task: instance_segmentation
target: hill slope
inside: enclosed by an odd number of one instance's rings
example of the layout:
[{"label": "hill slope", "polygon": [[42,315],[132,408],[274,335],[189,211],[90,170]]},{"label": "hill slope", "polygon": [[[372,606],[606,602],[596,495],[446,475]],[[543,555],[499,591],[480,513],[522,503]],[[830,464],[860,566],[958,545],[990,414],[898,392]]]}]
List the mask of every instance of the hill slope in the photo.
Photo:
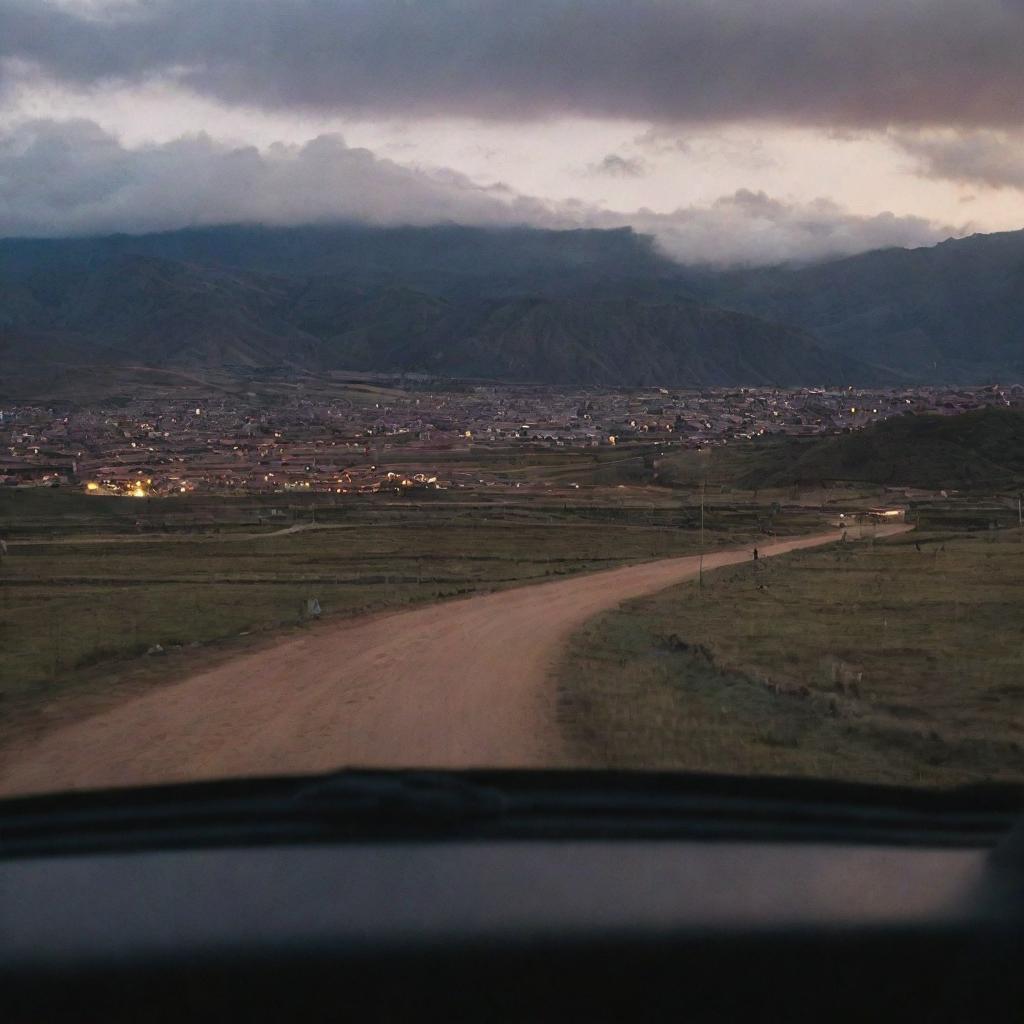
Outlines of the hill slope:
[{"label": "hill slope", "polygon": [[[706,306],[651,284],[635,287],[624,278],[604,286],[582,271],[588,285],[505,295],[508,277],[495,284],[487,274],[471,288],[469,271],[435,291],[387,279],[366,282],[366,275],[281,275],[127,253],[85,264],[75,246],[45,267],[33,242],[8,277],[7,292],[0,295],[0,339],[10,376],[39,389],[41,360],[55,369],[79,365],[139,365],[185,369],[227,367],[243,372],[258,367],[331,368],[424,373],[565,384],[650,385],[812,384],[878,381],[880,374],[840,354],[826,354],[806,332]],[[578,253],[577,233],[570,233],[562,260],[570,265]]]},{"label": "hill slope", "polygon": [[[289,228],[230,226],[139,236],[42,240],[0,239],[0,329],[60,338],[59,347],[128,345],[121,357],[209,365],[349,365],[372,369],[408,368],[558,382],[711,384],[914,381],[971,383],[1024,379],[1024,231],[982,235],[915,250],[889,249],[809,266],[720,271],[681,267],[660,255],[650,239],[627,229],[558,231],[458,227],[388,228],[339,225]],[[139,305],[153,310],[145,332],[138,322]],[[724,309],[747,316],[729,321]]]},{"label": "hill slope", "polygon": [[931,248],[881,250],[803,268],[771,268],[722,274],[690,274],[690,285],[706,301],[801,327],[813,333],[825,346],[921,381],[979,383],[995,380],[1024,380],[1024,230],[947,241]]},{"label": "hill slope", "polygon": [[1011,489],[1024,479],[1024,412],[991,407],[953,416],[909,413],[874,424],[860,431],[820,440],[800,441],[767,450],[754,469],[738,482],[742,487],[768,487],[842,480],[938,489],[989,486]]},{"label": "hill slope", "polygon": [[343,328],[328,337],[331,363],[357,369],[422,370],[447,375],[601,385],[616,384],[697,383],[705,385],[810,383],[848,376],[871,377],[869,370],[824,354],[808,335],[752,318],[684,301],[665,302],[618,298],[529,298],[456,303],[438,301],[419,293],[369,295],[352,311],[333,322]]},{"label": "hill slope", "polygon": [[235,225],[151,234],[59,239],[0,239],[0,281],[25,283],[44,289],[48,278],[87,273],[97,267],[138,256],[295,278],[342,278],[352,286],[403,286],[443,295],[490,297],[529,294],[561,294],[571,290],[618,285],[647,288],[666,280],[678,285],[679,267],[656,251],[652,239],[627,229],[558,231],[521,228],[494,229],[456,226],[376,228],[345,224],[281,228]]}]

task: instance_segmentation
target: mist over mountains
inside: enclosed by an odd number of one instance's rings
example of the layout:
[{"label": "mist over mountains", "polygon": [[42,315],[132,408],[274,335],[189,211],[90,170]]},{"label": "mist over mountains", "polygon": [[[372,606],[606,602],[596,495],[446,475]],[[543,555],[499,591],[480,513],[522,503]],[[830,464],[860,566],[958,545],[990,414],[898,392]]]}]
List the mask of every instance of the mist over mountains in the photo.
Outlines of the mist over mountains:
[{"label": "mist over mountains", "polygon": [[48,376],[86,365],[229,368],[248,373],[259,368],[343,369],[422,373],[562,384],[711,386],[964,382],[1024,378],[1024,232],[977,236],[923,250],[888,249],[806,267],[719,271],[681,266],[660,255],[651,240],[632,231],[320,226],[295,228],[227,227],[101,238],[0,240],[0,351],[9,393],[44,390]]}]

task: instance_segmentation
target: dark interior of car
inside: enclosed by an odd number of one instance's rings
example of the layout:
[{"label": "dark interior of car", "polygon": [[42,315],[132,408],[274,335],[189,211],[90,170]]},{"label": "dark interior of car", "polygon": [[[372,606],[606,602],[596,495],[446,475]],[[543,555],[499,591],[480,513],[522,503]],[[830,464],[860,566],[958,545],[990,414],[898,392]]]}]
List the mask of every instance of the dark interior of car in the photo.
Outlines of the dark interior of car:
[{"label": "dark interior of car", "polygon": [[0,939],[6,1020],[335,1019],[708,1019],[825,1017],[834,1019],[1019,1020],[1024,1000],[1024,884],[1018,789],[994,787],[939,793],[830,783],[647,774],[490,772],[367,772],[25,798],[9,802],[0,819]]}]

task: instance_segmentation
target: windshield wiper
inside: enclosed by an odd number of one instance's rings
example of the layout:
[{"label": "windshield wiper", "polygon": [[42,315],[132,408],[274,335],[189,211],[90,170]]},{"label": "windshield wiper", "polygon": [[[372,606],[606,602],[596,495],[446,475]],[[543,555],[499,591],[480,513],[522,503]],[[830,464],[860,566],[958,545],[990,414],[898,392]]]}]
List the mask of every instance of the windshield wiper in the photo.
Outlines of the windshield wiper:
[{"label": "windshield wiper", "polygon": [[343,771],[322,776],[229,781],[61,794],[0,802],[0,857],[90,849],[157,848],[210,845],[333,840],[373,836],[405,838],[445,835],[490,819],[501,819],[509,800],[500,790],[445,773]]},{"label": "windshield wiper", "polygon": [[324,775],[235,780],[18,798],[0,802],[0,856],[30,856],[91,850],[144,849],[354,840],[560,838],[830,841],[869,843],[983,846],[998,843],[1024,809],[1021,787],[990,786],[938,791],[796,779],[602,771],[391,771],[347,770]]},{"label": "windshield wiper", "polygon": [[509,809],[510,800],[500,790],[471,782],[455,774],[420,773],[373,774],[338,772],[312,781],[297,790],[291,799],[306,812],[323,819],[350,824],[354,822],[449,825],[500,817]]}]

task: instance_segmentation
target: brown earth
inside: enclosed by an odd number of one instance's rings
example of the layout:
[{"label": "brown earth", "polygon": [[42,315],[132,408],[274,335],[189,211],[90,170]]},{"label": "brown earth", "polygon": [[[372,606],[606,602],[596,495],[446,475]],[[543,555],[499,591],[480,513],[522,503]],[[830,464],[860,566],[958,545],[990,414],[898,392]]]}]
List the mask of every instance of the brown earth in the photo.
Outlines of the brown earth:
[{"label": "brown earth", "polygon": [[[530,767],[566,765],[548,673],[567,637],[589,618],[628,599],[651,593],[698,575],[697,555],[636,565],[339,624],[329,624],[237,658],[6,750],[0,763],[0,794],[131,785],[242,775],[314,772],[347,766]],[[838,531],[761,545],[762,558],[838,540]],[[705,570],[750,560],[751,550],[745,548],[704,555]]]}]

